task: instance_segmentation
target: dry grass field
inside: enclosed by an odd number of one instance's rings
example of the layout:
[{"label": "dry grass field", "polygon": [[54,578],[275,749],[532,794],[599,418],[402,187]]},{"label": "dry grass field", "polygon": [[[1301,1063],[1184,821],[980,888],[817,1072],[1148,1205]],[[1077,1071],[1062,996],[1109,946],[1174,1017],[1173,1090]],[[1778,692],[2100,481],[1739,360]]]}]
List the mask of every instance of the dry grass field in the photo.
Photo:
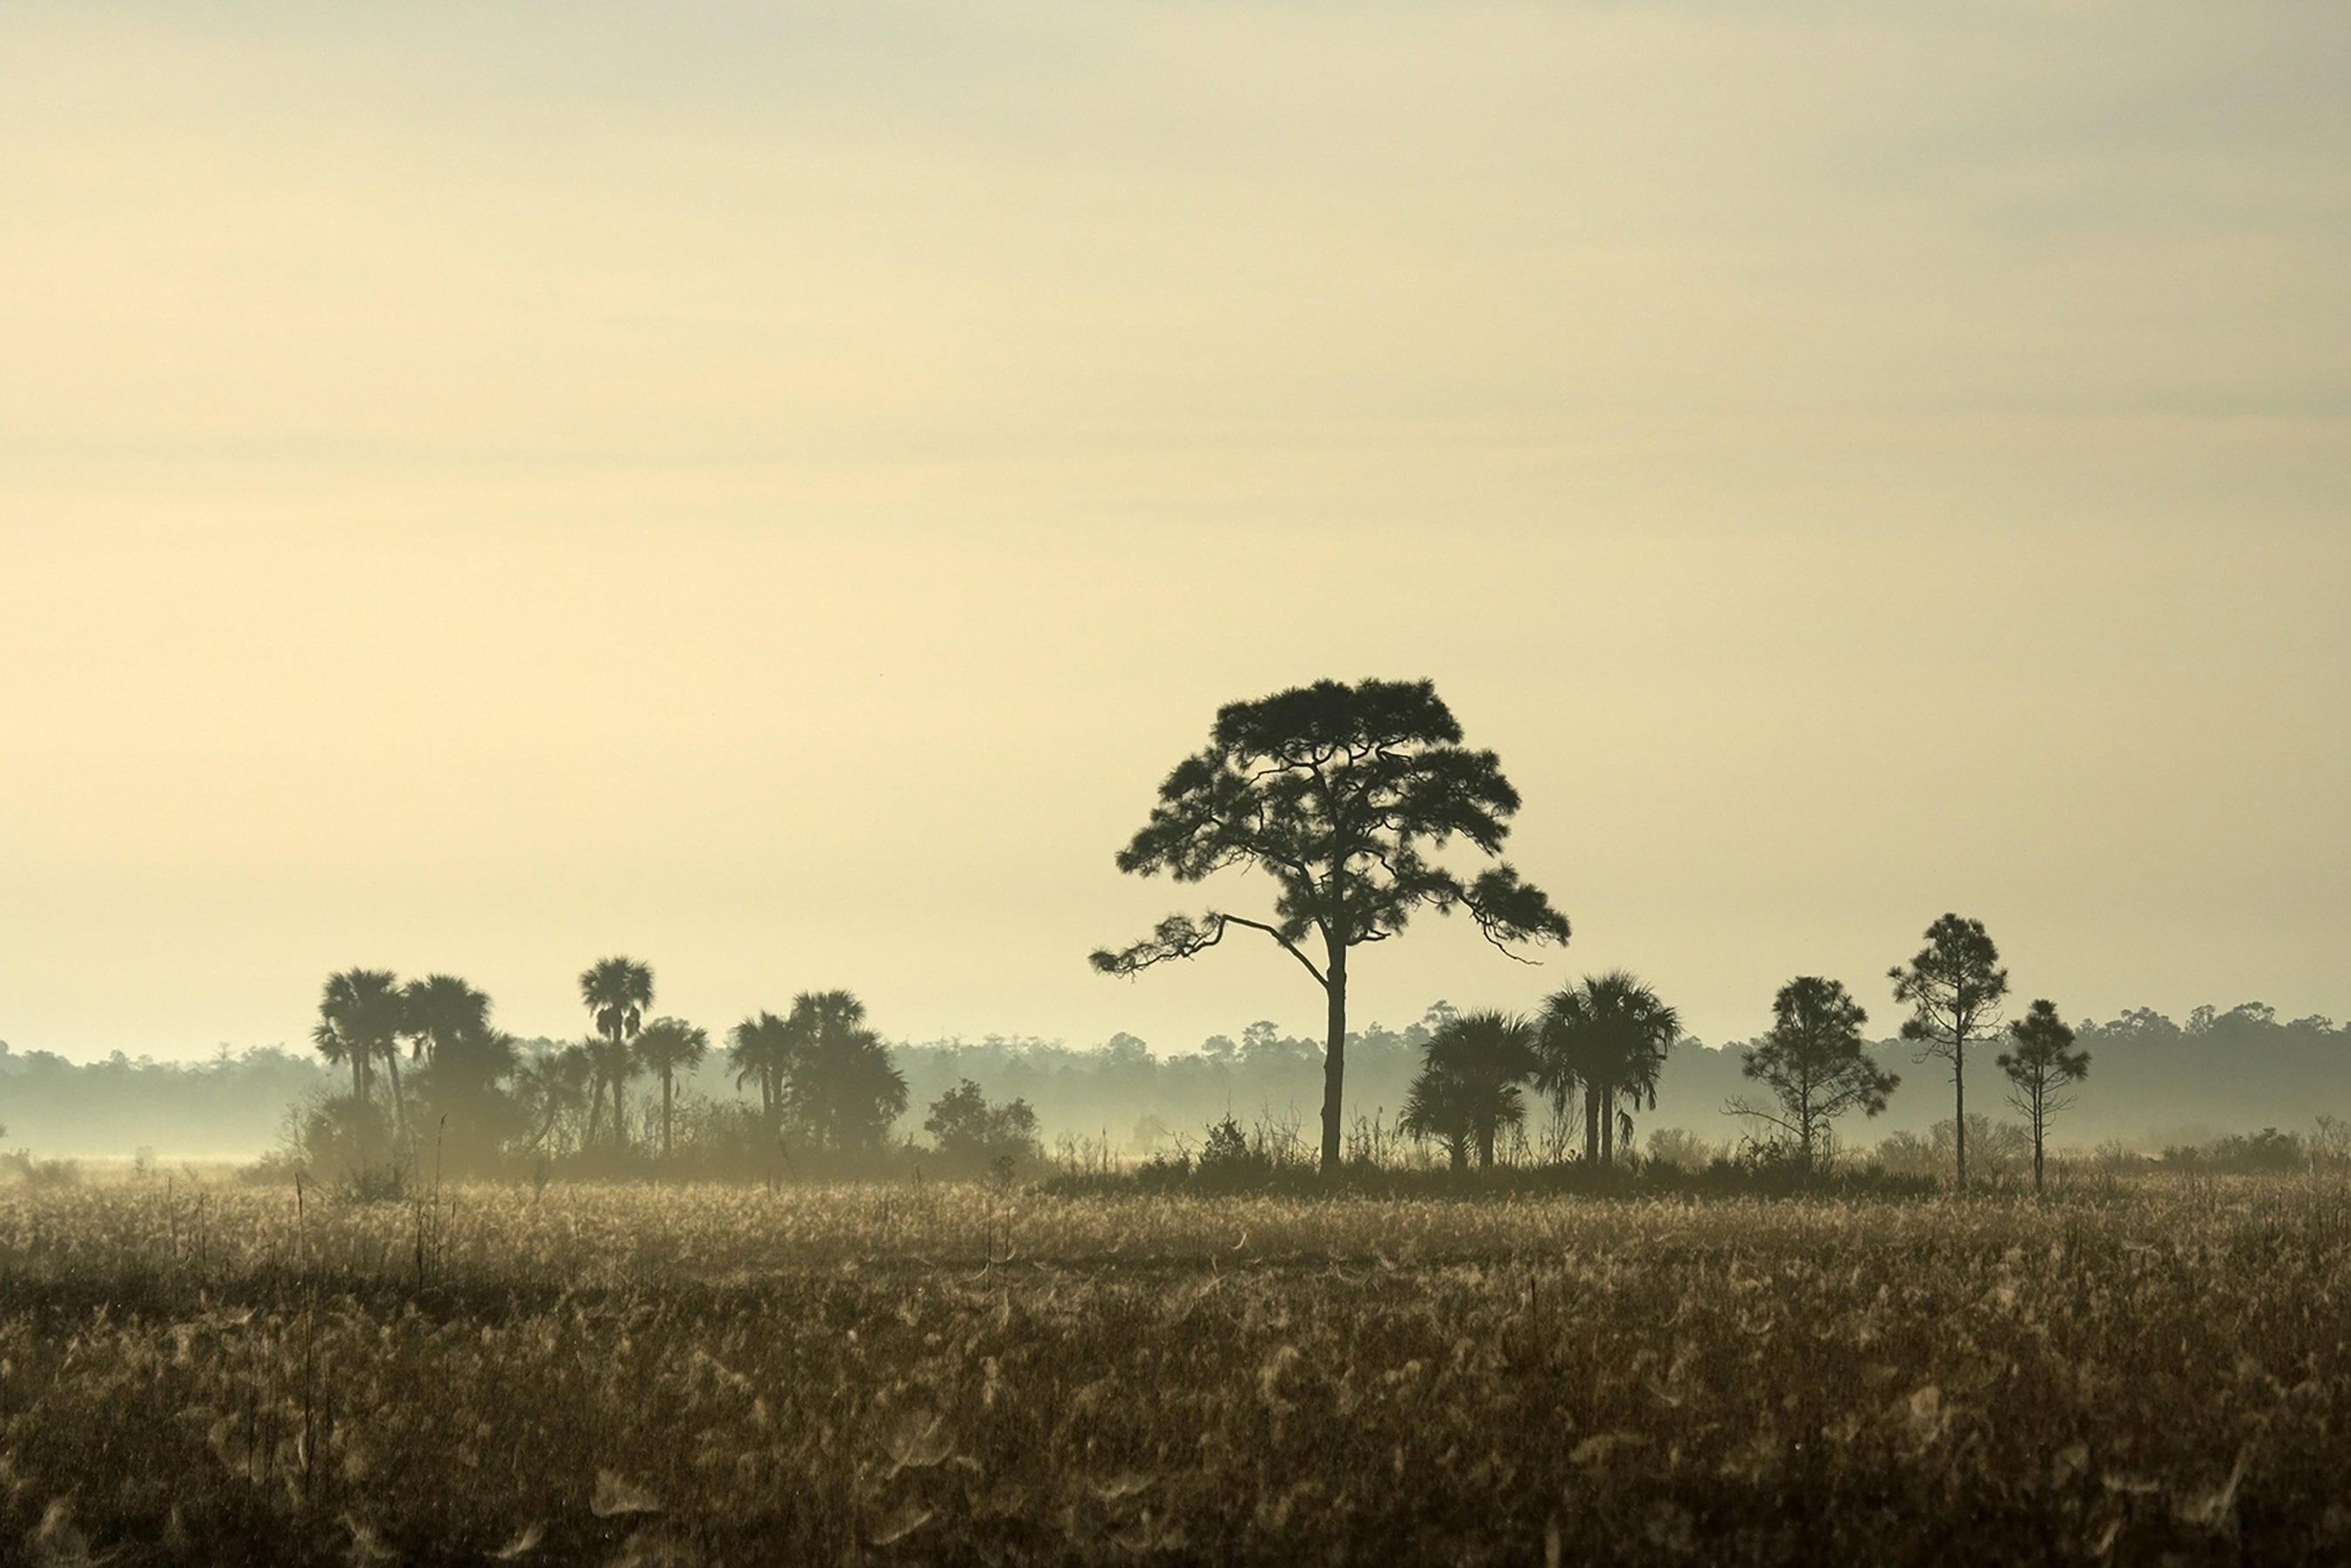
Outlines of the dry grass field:
[{"label": "dry grass field", "polygon": [[1866,1201],[1055,1197],[975,1186],[763,1191],[634,1187],[464,1188],[413,1205],[160,1181],[0,1194],[0,1555],[52,1563],[1544,1562],[2295,1562],[2351,1560],[2351,1188],[2313,1180],[2151,1177],[2054,1197]]}]

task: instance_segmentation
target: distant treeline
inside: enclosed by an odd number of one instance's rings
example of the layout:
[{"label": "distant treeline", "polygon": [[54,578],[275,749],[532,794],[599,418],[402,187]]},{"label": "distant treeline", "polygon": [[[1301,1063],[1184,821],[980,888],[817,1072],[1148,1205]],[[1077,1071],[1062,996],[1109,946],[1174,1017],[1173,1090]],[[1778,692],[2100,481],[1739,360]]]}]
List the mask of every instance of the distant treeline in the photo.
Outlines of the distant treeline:
[{"label": "distant treeline", "polygon": [[[2075,1092],[2076,1105],[2054,1122],[2055,1142],[2080,1148],[2116,1140],[2146,1152],[2267,1127],[2306,1130],[2318,1113],[2351,1114],[2351,1030],[2320,1015],[2284,1021],[2267,1005],[2251,1001],[2225,1011],[2199,1007],[2183,1025],[2148,1009],[2133,1009],[2115,1019],[2077,1024],[2078,1043],[2092,1053],[2093,1072]],[[1205,1124],[1229,1113],[1242,1121],[1294,1115],[1309,1129],[1322,1099],[1320,1042],[1256,1024],[1238,1042],[1217,1036],[1197,1052],[1157,1057],[1131,1035],[1087,1051],[1034,1040],[944,1040],[894,1047],[917,1106],[963,1076],[977,1082],[991,1100],[1019,1095],[1035,1107],[1047,1135],[1105,1136],[1123,1148],[1143,1153],[1158,1134],[1198,1138]],[[1688,1038],[1671,1053],[1660,1076],[1656,1108],[1635,1118],[1641,1133],[1676,1126],[1709,1142],[1731,1143],[1742,1134],[1742,1124],[1722,1113],[1727,1102],[1757,1092],[1740,1069],[1745,1040],[1712,1047]],[[1383,1117],[1391,1130],[1432,1028],[1452,1010],[1442,1003],[1401,1033],[1376,1026],[1349,1037],[1350,1117]],[[1872,1045],[1873,1059],[1903,1080],[1883,1116],[1851,1119],[1840,1134],[1860,1146],[1899,1131],[1926,1134],[1952,1113],[1948,1064],[1918,1061],[1917,1046],[1891,1039]],[[1991,1046],[1970,1053],[1970,1109],[2000,1121],[2011,1116]],[[1549,1108],[1537,1105],[1527,1135],[1537,1140]]]},{"label": "distant treeline", "polygon": [[129,1058],[120,1051],[100,1061],[80,1065],[46,1051],[15,1051],[0,1040],[0,1144],[48,1155],[129,1158],[146,1149],[173,1159],[249,1159],[279,1142],[289,1108],[338,1085],[340,1076],[316,1055],[267,1046],[235,1052],[224,1045],[210,1061],[193,1063]]},{"label": "distant treeline", "polygon": [[[930,1107],[967,1078],[995,1104],[1020,1099],[1035,1110],[1045,1139],[1105,1140],[1119,1154],[1167,1153],[1228,1114],[1245,1124],[1294,1125],[1311,1142],[1322,1092],[1322,1044],[1263,1020],[1186,1051],[1162,1054],[1128,1033],[1087,1049],[1024,1036],[894,1043],[890,1051],[910,1091],[899,1132],[917,1135]],[[2253,1001],[2225,1011],[2200,1007],[2182,1024],[2147,1009],[2076,1026],[2095,1064],[2072,1109],[2054,1126],[2056,1142],[2079,1148],[2116,1140],[2145,1151],[2268,1127],[2305,1130],[2318,1113],[2351,1114],[2351,1029],[2319,1016],[2281,1021],[2272,1008]],[[348,1088],[347,1076],[315,1054],[266,1046],[189,1064],[115,1056],[89,1065],[0,1045],[0,1144],[45,1155],[128,1157],[145,1148],[169,1158],[249,1158],[281,1143],[289,1108]],[[1664,1064],[1656,1108],[1636,1117],[1642,1134],[1670,1127],[1727,1144],[1742,1130],[1721,1108],[1755,1086],[1741,1075],[1740,1042],[1719,1048],[1686,1039]],[[1453,1012],[1442,1002],[1402,1031],[1374,1025],[1349,1036],[1349,1115],[1392,1129],[1433,1028]],[[1903,1078],[1886,1114],[1840,1130],[1856,1146],[1902,1130],[1924,1134],[1951,1113],[1947,1065],[1916,1061],[1916,1047],[1887,1040],[1871,1048],[1878,1063]],[[738,1088],[721,1053],[679,1079],[680,1092],[728,1103],[757,1092]],[[1998,1119],[2008,1115],[1989,1049],[1970,1054],[1970,1107]],[[544,1039],[518,1042],[526,1059],[569,1044]],[[1549,1109],[1537,1105],[1527,1135],[1539,1141]]]}]

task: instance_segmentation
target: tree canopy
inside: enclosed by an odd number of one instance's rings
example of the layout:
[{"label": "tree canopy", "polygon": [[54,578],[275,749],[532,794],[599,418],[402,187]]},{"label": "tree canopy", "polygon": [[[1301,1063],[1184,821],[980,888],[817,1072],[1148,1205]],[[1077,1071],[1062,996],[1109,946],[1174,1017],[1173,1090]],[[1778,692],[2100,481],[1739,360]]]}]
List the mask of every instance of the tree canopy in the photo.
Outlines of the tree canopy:
[{"label": "tree canopy", "polygon": [[1399,936],[1417,909],[1466,910],[1487,939],[1506,951],[1513,942],[1566,942],[1570,922],[1505,861],[1467,878],[1435,859],[1457,839],[1497,858],[1520,801],[1492,751],[1465,748],[1459,726],[1429,681],[1364,680],[1353,685],[1329,679],[1218,709],[1207,747],[1180,762],[1163,781],[1148,821],[1115,859],[1121,872],[1194,883],[1227,869],[1248,867],[1266,873],[1277,885],[1273,907],[1262,918],[1212,905],[1203,915],[1170,915],[1139,943],[1091,955],[1100,972],[1123,976],[1215,947],[1233,925],[1262,933],[1300,965],[1325,992],[1327,1014],[1321,1161],[1327,1173],[1340,1164],[1349,949]]}]

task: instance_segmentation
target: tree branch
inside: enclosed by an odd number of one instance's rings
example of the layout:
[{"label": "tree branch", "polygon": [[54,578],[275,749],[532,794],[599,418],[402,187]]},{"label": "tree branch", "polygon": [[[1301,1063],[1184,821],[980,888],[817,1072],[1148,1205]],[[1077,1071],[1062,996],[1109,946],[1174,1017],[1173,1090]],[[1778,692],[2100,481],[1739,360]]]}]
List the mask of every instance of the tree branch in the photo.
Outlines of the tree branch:
[{"label": "tree branch", "polygon": [[1184,915],[1174,915],[1162,921],[1148,937],[1122,950],[1098,949],[1090,956],[1090,964],[1100,973],[1127,977],[1163,962],[1189,958],[1220,943],[1228,925],[1236,925],[1264,932],[1301,964],[1327,991],[1329,983],[1322,971],[1296,945],[1274,925],[1211,909],[1199,923]]},{"label": "tree branch", "polygon": [[1721,1110],[1722,1114],[1742,1118],[1750,1118],[1779,1128],[1791,1135],[1801,1135],[1799,1127],[1794,1123],[1759,1106],[1743,1097],[1737,1097],[1726,1102]]}]

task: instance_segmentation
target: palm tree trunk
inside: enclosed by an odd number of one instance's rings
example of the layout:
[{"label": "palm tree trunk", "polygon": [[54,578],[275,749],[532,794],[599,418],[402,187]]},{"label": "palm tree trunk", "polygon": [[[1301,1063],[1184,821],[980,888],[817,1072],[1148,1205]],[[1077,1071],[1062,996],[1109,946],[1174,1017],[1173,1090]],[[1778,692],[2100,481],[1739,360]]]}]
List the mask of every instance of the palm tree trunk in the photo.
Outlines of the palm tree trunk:
[{"label": "palm tree trunk", "polygon": [[673,1078],[670,1071],[664,1070],[662,1075],[663,1103],[662,1106],[663,1155],[665,1160],[670,1157],[672,1151],[672,1122]]},{"label": "palm tree trunk", "polygon": [[402,1145],[407,1141],[398,1061],[398,1048],[395,1042],[385,1057],[390,1071],[394,1127],[396,1139]]},{"label": "palm tree trunk", "polygon": [[1588,1080],[1583,1086],[1585,1118],[1584,1160],[1588,1167],[1596,1164],[1599,1156],[1599,1084]]},{"label": "palm tree trunk", "polygon": [[1604,1168],[1613,1168],[1616,1112],[1614,1102],[1614,1085],[1611,1083],[1601,1111],[1600,1118],[1602,1139],[1601,1166]]},{"label": "palm tree trunk", "polygon": [[622,1080],[616,1075],[612,1082],[614,1145],[616,1149],[625,1151],[627,1145],[627,1134],[625,1129],[623,1087]]}]

